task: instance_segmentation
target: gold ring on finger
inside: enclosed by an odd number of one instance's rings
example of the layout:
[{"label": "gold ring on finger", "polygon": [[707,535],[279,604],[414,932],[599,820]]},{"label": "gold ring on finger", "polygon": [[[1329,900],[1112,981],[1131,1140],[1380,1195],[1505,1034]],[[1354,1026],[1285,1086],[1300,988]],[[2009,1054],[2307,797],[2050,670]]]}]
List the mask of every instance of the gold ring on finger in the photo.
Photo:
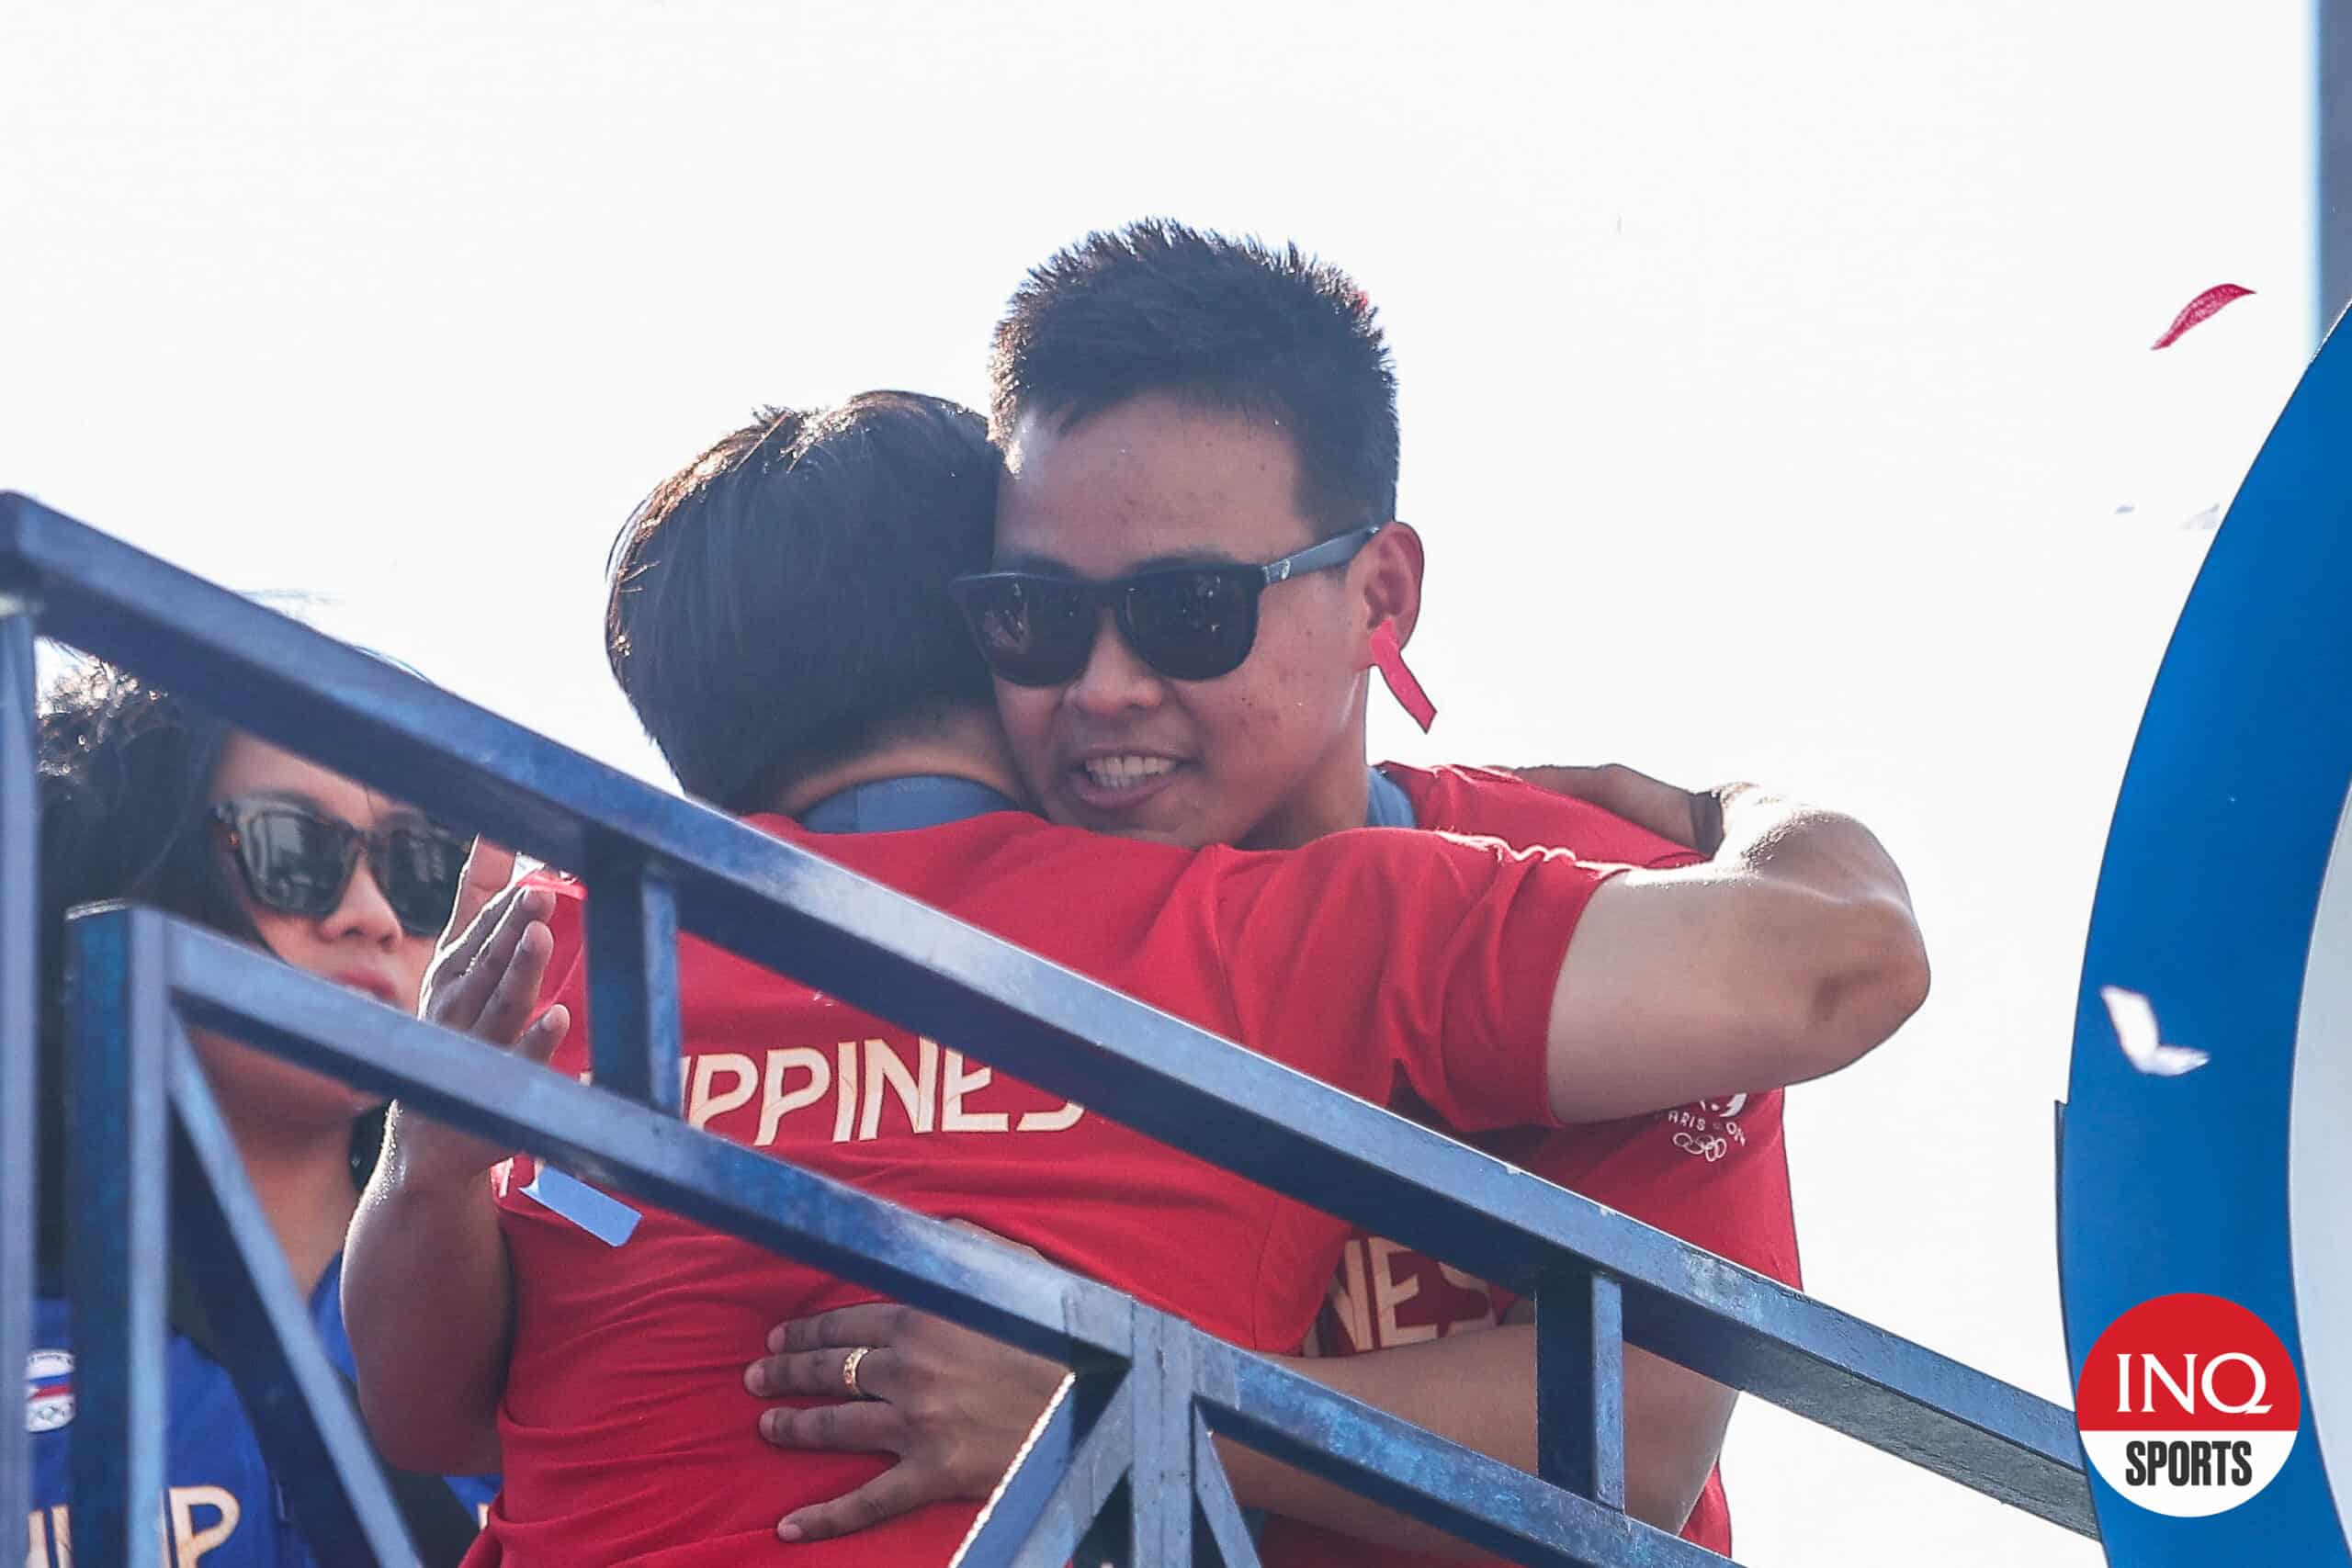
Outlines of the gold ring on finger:
[{"label": "gold ring on finger", "polygon": [[844,1359],[842,1369],[842,1379],[850,1398],[864,1400],[875,1397],[863,1389],[859,1381],[859,1371],[862,1362],[875,1347],[865,1346],[851,1349]]}]

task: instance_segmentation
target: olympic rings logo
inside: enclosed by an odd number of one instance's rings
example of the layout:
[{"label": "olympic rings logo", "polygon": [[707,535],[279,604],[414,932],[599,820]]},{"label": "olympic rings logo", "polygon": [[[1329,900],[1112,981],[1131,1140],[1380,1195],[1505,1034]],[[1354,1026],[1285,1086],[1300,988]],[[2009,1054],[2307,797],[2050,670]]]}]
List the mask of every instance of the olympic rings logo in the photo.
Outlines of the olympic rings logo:
[{"label": "olympic rings logo", "polygon": [[1688,1132],[1677,1132],[1672,1141],[1678,1148],[1712,1163],[1721,1160],[1729,1151],[1729,1143],[1720,1135],[1710,1135],[1704,1138],[1697,1137]]}]

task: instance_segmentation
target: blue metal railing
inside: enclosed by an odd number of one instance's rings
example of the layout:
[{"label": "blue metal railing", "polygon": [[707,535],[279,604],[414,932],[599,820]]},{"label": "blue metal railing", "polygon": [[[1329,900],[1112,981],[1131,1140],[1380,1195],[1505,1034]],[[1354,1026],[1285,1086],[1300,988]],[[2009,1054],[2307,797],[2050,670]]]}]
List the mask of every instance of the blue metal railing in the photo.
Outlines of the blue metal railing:
[{"label": "blue metal railing", "polygon": [[[1083,1539],[1138,1564],[1191,1562],[1196,1525],[1228,1568],[1255,1562],[1209,1438],[1220,1433],[1521,1562],[1644,1565],[1721,1561],[1623,1514],[1623,1346],[1634,1344],[2080,1533],[2095,1533],[2071,1417],[2062,1409],[1151,1010],[721,815],[665,795],[22,498],[0,496],[0,562],[50,635],[166,682],[243,728],[588,878],[593,1088],[530,1067],[158,914],[117,908],[75,921],[75,1286],[82,1325],[74,1511],[77,1562],[152,1562],[160,1436],[135,1371],[161,1353],[163,1258],[159,1240],[170,1121],[180,1128],[180,1188],[202,1188],[237,1265],[201,1283],[209,1292],[257,1291],[276,1330],[246,1336],[240,1386],[272,1391],[296,1445],[339,1459],[347,1496],[306,1501],[304,1523],[334,1562],[401,1561],[397,1522],[364,1460],[348,1400],[328,1393],[281,1262],[257,1238],[253,1203],[181,1039],[181,1020],[215,1027],[811,1265],[1070,1365],[1078,1375],[967,1546],[965,1562],[1061,1563]],[[682,931],[797,977],[1185,1150],[1535,1297],[1542,1480],[1455,1447],[1097,1285],[679,1122],[674,935]],[[29,863],[29,749],[0,739],[0,866]],[[29,635],[0,641],[0,719],[29,695]],[[11,907],[0,938],[0,984],[30,984],[30,924]],[[5,1078],[0,1171],[25,1160],[22,1084]],[[29,1008],[0,989],[0,1059],[30,1057]],[[28,1239],[0,1230],[0,1281],[14,1296]],[[0,1314],[0,1366],[23,1354],[21,1319]]]},{"label": "blue metal railing", "polygon": [[[0,1377],[12,1377],[29,1361],[35,1281],[37,1134],[35,1041],[39,1019],[37,942],[39,917],[34,631],[30,605],[13,581],[0,576]],[[29,1508],[30,1433],[12,1412],[0,1419],[0,1522],[27,1517]]]}]

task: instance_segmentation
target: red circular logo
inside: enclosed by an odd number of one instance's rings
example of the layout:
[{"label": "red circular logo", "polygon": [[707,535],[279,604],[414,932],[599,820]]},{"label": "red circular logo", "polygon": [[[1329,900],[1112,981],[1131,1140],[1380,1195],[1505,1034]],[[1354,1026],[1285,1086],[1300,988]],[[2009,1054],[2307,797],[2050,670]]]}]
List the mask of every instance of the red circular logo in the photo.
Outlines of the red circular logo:
[{"label": "red circular logo", "polygon": [[2300,1380],[2283,1342],[2257,1315],[2223,1297],[2177,1292],[2142,1303],[2113,1321],[2091,1348],[2076,1388],[2077,1424],[2086,1455],[2108,1484],[2136,1504],[2171,1517],[2201,1517],[2227,1511],[2258,1494],[2286,1463],[2297,1439],[2301,1412]]}]

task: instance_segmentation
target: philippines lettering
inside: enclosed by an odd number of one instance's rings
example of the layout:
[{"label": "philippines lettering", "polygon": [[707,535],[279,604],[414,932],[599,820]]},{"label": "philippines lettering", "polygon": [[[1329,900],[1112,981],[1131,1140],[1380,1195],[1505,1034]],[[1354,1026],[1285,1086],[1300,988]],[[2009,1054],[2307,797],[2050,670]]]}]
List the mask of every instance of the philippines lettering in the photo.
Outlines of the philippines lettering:
[{"label": "philippines lettering", "polygon": [[1074,1127],[1085,1112],[1076,1102],[1058,1102],[1013,1078],[998,1081],[992,1069],[926,1037],[909,1042],[877,1038],[769,1048],[760,1053],[703,1052],[681,1059],[681,1100],[688,1125],[703,1129],[718,1118],[756,1110],[745,1137],[731,1125],[723,1130],[755,1147],[775,1145],[787,1120],[818,1122],[835,1143],[873,1140],[887,1134],[1058,1133]]}]

